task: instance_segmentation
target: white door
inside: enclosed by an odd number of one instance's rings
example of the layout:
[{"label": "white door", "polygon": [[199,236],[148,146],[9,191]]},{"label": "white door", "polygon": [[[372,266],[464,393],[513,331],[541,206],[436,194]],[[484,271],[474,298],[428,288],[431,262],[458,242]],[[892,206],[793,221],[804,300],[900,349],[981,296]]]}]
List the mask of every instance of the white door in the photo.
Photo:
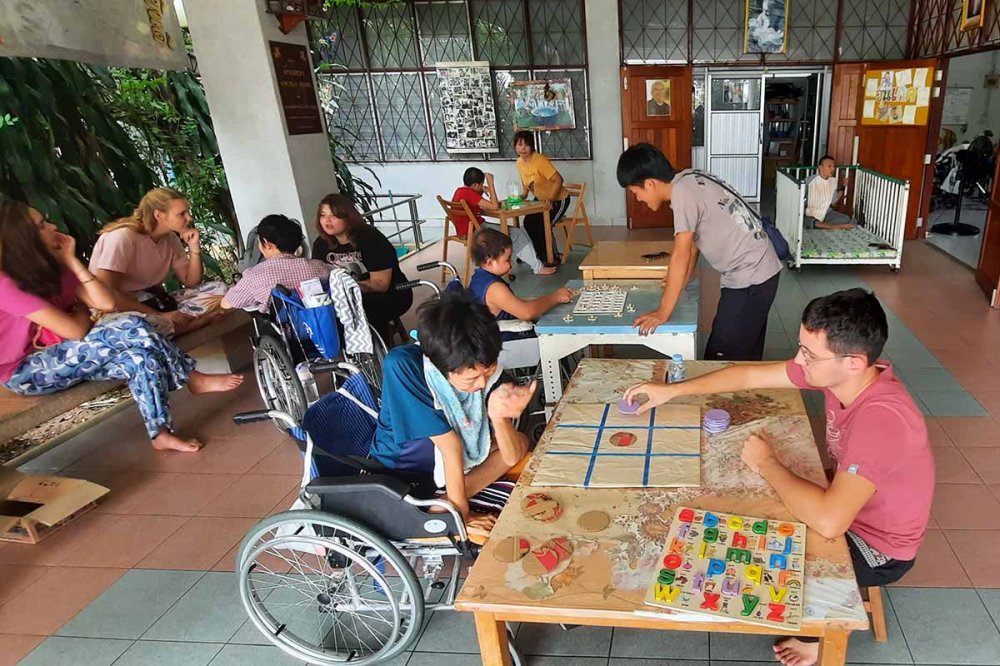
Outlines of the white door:
[{"label": "white door", "polygon": [[759,202],[762,161],[764,74],[760,72],[727,72],[723,73],[709,73],[708,80],[706,136],[707,158],[707,171],[723,179],[749,202]]}]

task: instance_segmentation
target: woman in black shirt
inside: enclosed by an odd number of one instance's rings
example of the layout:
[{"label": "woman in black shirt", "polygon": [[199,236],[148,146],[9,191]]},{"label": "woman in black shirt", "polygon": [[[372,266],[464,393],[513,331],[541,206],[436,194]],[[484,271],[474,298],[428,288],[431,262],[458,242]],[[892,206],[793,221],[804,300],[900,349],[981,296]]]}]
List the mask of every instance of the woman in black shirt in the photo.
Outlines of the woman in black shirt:
[{"label": "woman in black shirt", "polygon": [[347,268],[350,263],[360,264],[370,275],[369,279],[359,282],[362,292],[364,309],[369,322],[388,343],[389,337],[389,325],[395,319],[401,316],[412,306],[413,296],[412,291],[398,292],[390,290],[394,285],[408,281],[400,268],[395,248],[381,232],[373,226],[366,224],[349,197],[341,194],[329,194],[321,200],[317,212],[316,227],[319,234],[312,246],[312,258],[321,260],[341,268]]}]

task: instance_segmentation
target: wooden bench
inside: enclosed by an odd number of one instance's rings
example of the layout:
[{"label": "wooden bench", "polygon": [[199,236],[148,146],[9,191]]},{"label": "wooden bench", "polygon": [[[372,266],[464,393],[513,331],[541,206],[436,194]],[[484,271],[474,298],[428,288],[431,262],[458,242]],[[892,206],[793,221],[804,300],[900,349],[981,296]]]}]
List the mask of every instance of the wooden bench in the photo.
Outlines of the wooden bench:
[{"label": "wooden bench", "polygon": [[[218,321],[175,339],[179,348],[191,354],[198,362],[198,370],[211,373],[230,372],[244,368],[249,364],[252,353],[248,340],[251,329],[251,319],[247,313],[239,310],[233,310],[225,313]],[[22,397],[0,389],[0,443],[4,443],[121,385],[121,382],[83,382],[69,389],[45,396]]]}]

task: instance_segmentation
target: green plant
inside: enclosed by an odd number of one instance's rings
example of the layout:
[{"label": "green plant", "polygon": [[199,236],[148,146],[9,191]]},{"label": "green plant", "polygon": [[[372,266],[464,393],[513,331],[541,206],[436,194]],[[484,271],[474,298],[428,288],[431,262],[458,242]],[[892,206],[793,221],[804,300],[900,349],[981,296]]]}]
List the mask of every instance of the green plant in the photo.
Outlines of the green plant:
[{"label": "green plant", "polygon": [[0,115],[0,128],[3,128],[5,126],[12,126],[19,122],[19,118],[8,113],[6,114]]}]

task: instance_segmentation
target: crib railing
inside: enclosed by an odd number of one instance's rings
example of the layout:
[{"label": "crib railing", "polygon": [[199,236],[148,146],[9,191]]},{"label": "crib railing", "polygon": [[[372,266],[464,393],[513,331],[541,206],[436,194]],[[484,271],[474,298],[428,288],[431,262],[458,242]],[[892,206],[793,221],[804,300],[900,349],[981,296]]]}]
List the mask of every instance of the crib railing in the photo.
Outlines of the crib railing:
[{"label": "crib railing", "polygon": [[856,222],[900,251],[902,247],[909,194],[909,181],[902,180],[862,167],[855,167],[854,209]]}]

